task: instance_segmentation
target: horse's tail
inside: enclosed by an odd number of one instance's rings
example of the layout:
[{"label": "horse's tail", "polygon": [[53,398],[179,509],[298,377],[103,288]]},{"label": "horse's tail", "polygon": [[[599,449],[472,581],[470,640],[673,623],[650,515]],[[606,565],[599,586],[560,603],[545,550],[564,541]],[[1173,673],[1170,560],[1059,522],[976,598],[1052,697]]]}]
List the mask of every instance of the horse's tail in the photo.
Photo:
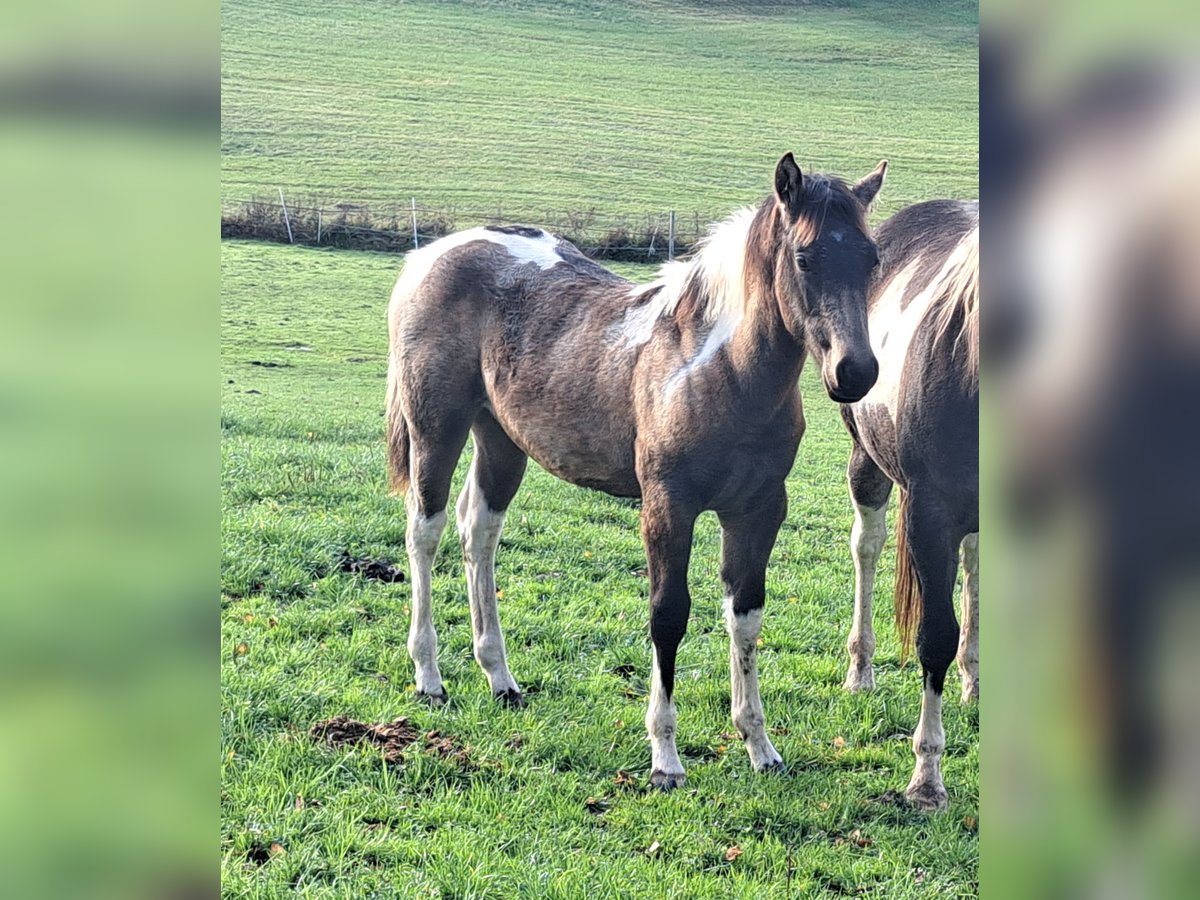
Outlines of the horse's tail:
[{"label": "horse's tail", "polygon": [[901,488],[896,523],[896,535],[895,620],[900,649],[901,663],[905,662],[915,643],[916,634],[923,612],[923,601],[918,573],[908,544],[907,523],[909,508],[909,494]]},{"label": "horse's tail", "polygon": [[403,495],[409,484],[409,429],[401,407],[400,398],[400,388],[396,362],[393,356],[389,361],[386,402],[386,426],[387,460],[390,490],[394,495]]}]

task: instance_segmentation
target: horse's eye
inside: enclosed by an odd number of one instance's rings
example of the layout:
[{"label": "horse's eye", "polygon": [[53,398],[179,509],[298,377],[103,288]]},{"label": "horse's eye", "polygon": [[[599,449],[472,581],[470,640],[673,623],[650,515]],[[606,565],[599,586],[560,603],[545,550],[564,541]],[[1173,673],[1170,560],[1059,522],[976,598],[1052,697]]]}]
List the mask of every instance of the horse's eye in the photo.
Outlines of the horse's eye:
[{"label": "horse's eye", "polygon": [[809,268],[809,262],[807,256],[801,252],[797,252],[795,256],[798,267],[803,271],[807,271]]}]

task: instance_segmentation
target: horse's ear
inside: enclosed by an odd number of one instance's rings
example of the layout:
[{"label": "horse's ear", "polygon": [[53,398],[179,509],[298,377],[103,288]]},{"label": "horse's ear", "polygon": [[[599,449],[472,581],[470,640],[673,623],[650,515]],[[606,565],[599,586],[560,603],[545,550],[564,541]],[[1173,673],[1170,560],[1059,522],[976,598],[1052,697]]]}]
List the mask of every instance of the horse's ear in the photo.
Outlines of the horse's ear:
[{"label": "horse's ear", "polygon": [[791,218],[795,218],[799,212],[803,195],[803,177],[800,169],[796,163],[792,153],[788,152],[780,159],[775,172],[775,193],[777,200]]},{"label": "horse's ear", "polygon": [[864,208],[869,208],[876,197],[884,182],[888,164],[886,159],[881,161],[871,173],[855,184],[852,190]]}]

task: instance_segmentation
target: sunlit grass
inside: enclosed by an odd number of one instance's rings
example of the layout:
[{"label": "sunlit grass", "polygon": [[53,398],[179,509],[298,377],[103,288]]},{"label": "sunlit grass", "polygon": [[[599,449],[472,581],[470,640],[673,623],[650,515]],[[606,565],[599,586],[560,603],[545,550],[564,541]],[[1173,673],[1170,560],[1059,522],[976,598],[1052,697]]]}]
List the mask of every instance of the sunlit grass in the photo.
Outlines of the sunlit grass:
[{"label": "sunlit grass", "polygon": [[[223,307],[222,844],[224,890],[230,896],[276,896],[290,887],[322,896],[533,897],[783,897],[874,891],[885,897],[971,894],[977,865],[978,741],[976,710],[947,702],[945,776],[953,803],[948,813],[931,818],[872,799],[904,786],[912,770],[909,736],[918,713],[918,670],[900,669],[890,620],[890,554],[883,560],[877,602],[879,692],[851,697],[842,691],[852,578],[844,469],[849,444],[833,406],[808,370],[803,378],[809,428],[788,486],[792,505],[771,563],[761,661],[764,701],[773,739],[791,768],[781,777],[754,775],[729,721],[727,642],[721,622],[716,521],[702,517],[692,564],[693,614],[680,657],[679,744],[690,774],[687,787],[668,796],[645,790],[649,753],[642,722],[650,658],[637,504],[569,486],[533,466],[511,511],[499,554],[500,611],[515,676],[530,693],[527,711],[499,709],[472,657],[461,550],[448,527],[434,574],[434,614],[451,704],[435,712],[414,701],[406,649],[409,590],[336,571],[341,551],[404,562],[402,504],[385,493],[381,421],[386,349],[382,310],[400,260],[389,256],[225,242]],[[330,750],[307,740],[311,723],[340,713],[371,722],[407,716],[424,729],[438,729],[469,747],[468,766],[413,750],[404,766],[388,767],[370,749]]]}]

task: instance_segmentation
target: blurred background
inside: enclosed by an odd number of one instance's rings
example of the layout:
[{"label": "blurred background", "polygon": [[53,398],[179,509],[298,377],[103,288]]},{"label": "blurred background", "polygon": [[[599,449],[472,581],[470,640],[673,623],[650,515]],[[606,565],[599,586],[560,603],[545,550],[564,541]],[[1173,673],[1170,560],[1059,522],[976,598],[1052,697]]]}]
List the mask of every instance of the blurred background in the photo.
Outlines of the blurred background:
[{"label": "blurred background", "polygon": [[983,638],[989,691],[984,699],[981,884],[984,896],[1175,897],[1195,895],[1200,831],[1200,606],[1200,526],[1200,258],[1200,70],[1196,65],[1196,6],[1180,4],[988,4],[983,7],[981,63],[981,171],[987,223],[984,257],[984,575]]},{"label": "blurred background", "polygon": [[218,484],[216,355],[218,318],[217,174],[219,9],[213,4],[85,3],[68,0],[8,8],[0,35],[0,237],[4,310],[0,336],[0,564],[2,583],[0,723],[0,856],[7,895],[123,897],[215,895],[218,738],[217,670]]},{"label": "blurred background", "polygon": [[[69,1],[10,9],[0,41],[0,120],[4,325],[0,330],[0,561],[4,597],[0,642],[0,779],[3,880],[12,896],[202,896],[216,893],[217,735],[217,434],[219,10],[211,4],[83,3]],[[1200,619],[1196,511],[1200,506],[1200,93],[1195,4],[1098,2],[983,4],[981,166],[986,214],[984,361],[984,751],[981,882],[983,896],[1175,897],[1194,894],[1200,832]]]}]

